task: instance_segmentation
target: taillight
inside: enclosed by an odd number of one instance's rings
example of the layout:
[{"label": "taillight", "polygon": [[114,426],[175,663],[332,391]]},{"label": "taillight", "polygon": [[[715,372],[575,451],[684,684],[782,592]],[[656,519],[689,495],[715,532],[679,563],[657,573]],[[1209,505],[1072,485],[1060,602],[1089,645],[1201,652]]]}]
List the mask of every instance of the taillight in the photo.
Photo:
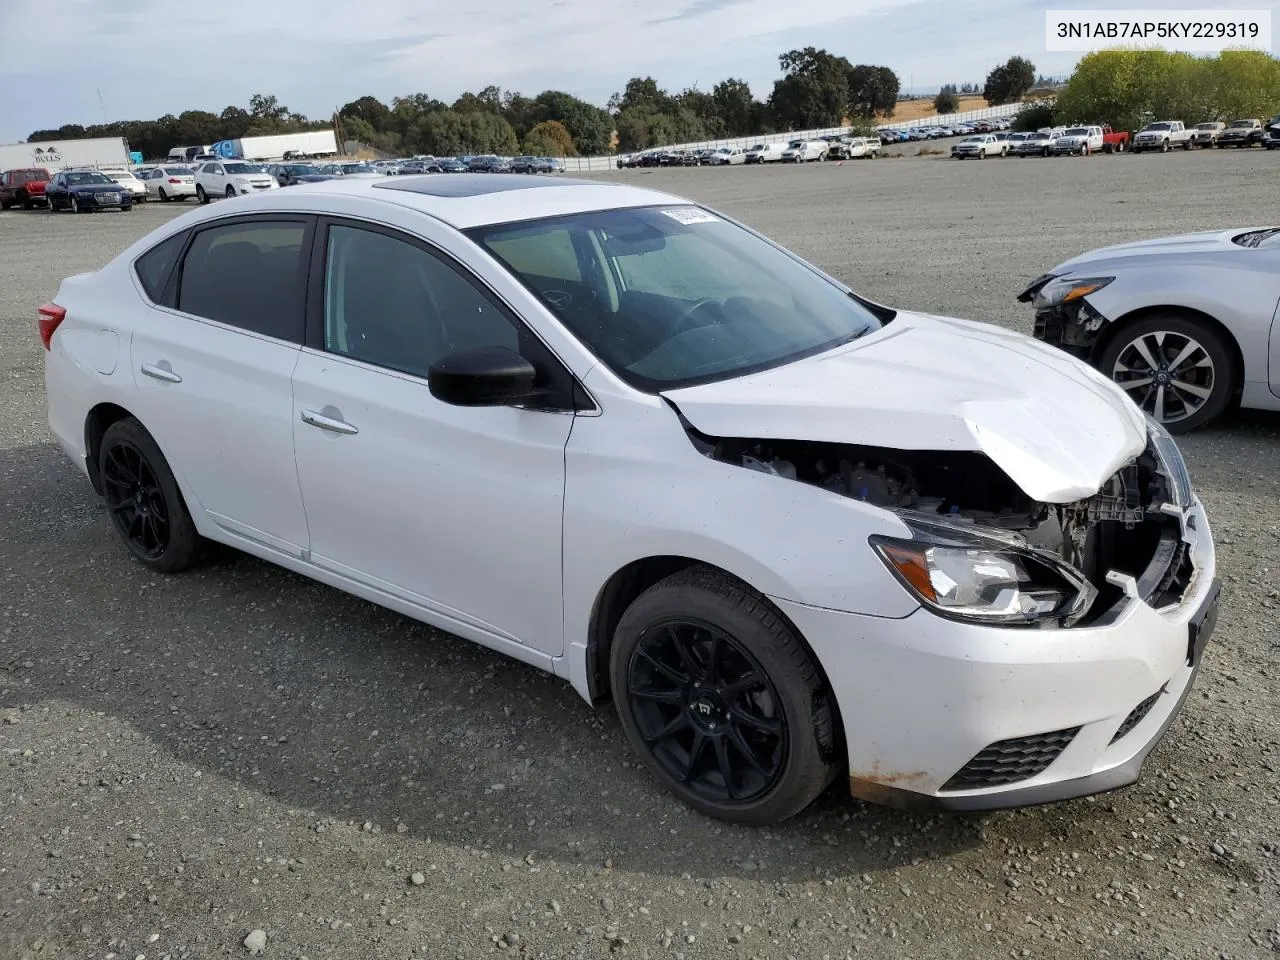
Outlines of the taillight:
[{"label": "taillight", "polygon": [[66,314],[66,309],[55,303],[48,303],[38,308],[39,317],[38,322],[40,339],[45,349],[50,351],[53,334],[64,319]]},{"label": "taillight", "polygon": [[179,184],[183,181],[181,179],[172,177],[168,179],[168,183],[175,184]]}]

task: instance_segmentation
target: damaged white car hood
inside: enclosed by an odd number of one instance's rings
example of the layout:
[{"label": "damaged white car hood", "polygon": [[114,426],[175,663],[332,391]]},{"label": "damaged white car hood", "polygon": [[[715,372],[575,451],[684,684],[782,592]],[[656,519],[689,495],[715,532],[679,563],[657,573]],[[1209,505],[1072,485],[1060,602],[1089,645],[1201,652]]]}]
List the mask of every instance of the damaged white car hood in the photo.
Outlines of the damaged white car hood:
[{"label": "damaged white car hood", "polygon": [[1146,448],[1147,432],[1143,414],[1112,382],[1059,350],[1031,338],[985,324],[901,312],[882,330],[840,348],[760,373],[663,393],[699,432],[720,437],[804,440],[915,450],[965,450],[985,453],[1029,496],[1041,502],[1066,503],[1092,496],[1119,468]]}]

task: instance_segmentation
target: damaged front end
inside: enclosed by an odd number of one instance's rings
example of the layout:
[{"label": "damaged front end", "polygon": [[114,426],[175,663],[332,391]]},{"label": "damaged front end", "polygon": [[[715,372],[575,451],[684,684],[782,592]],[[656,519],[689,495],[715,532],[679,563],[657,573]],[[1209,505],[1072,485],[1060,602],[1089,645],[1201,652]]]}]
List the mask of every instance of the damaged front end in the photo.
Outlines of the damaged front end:
[{"label": "damaged front end", "polygon": [[692,440],[702,454],[722,462],[808,484],[893,511],[910,530],[910,537],[872,537],[871,546],[908,591],[934,612],[947,618],[998,625],[1050,628],[1095,624],[1131,595],[1158,609],[1181,602],[1195,575],[1183,524],[1193,498],[1184,464],[1175,444],[1161,427],[1150,423],[1146,448],[1107,479],[1091,497],[1068,503],[1039,502],[1026,495],[992,459],[982,452],[905,450],[828,442],[710,437],[685,424]]},{"label": "damaged front end", "polygon": [[1078,359],[1089,362],[1107,319],[1086,300],[1087,296],[1110,283],[1113,277],[1088,278],[1060,277],[1047,273],[1035,279],[1017,298],[1018,302],[1032,303],[1036,310],[1033,332],[1034,338],[1058,347]]}]

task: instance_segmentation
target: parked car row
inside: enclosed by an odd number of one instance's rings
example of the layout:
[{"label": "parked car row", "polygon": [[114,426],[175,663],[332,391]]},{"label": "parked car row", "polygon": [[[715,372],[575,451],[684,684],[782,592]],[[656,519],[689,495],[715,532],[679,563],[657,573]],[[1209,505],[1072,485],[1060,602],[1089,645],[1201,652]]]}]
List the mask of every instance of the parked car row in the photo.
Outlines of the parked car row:
[{"label": "parked car row", "polygon": [[994,118],[994,119],[957,123],[946,123],[942,122],[924,123],[912,128],[879,128],[877,132],[883,144],[941,139],[959,136],[965,137],[982,134],[993,134],[1009,130],[1014,118]]},{"label": "parked car row", "polygon": [[833,135],[822,138],[758,143],[748,148],[726,146],[693,150],[670,148],[651,150],[618,158],[617,165],[619,169],[652,167],[759,164],[779,162],[801,163],[815,161],[854,159],[872,159],[879,155],[881,144],[879,138],[844,135]]}]

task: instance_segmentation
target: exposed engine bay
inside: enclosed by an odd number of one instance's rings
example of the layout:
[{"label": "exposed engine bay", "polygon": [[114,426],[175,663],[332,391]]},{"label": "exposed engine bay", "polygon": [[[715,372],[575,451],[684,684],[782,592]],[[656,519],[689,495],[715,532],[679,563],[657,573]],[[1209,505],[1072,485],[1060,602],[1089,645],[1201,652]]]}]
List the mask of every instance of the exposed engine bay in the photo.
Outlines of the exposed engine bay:
[{"label": "exposed engine bay", "polygon": [[993,534],[1053,554],[1081,573],[1099,592],[1082,624],[1098,619],[1122,597],[1124,591],[1107,576],[1113,572],[1135,578],[1140,597],[1156,608],[1179,602],[1194,573],[1175,504],[1179,501],[1176,479],[1168,474],[1154,444],[1112,476],[1092,498],[1065,504],[1047,504],[1030,499],[987,455],[978,452],[904,450],[821,442],[708,437],[687,427],[696,446],[708,457],[748,469],[809,484],[907,515],[924,515],[974,527],[975,532]]}]

